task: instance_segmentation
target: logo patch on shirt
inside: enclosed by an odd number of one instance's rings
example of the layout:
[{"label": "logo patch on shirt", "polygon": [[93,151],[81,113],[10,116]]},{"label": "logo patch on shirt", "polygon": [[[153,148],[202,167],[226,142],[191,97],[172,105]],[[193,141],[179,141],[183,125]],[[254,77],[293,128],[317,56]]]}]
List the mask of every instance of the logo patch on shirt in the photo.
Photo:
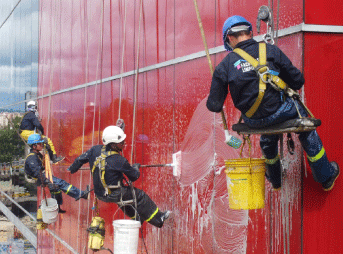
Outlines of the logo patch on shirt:
[{"label": "logo patch on shirt", "polygon": [[237,70],[243,69],[242,70],[243,73],[246,72],[253,70],[254,70],[254,68],[250,63],[243,59],[241,59],[237,61],[234,64],[235,68],[237,68]]}]

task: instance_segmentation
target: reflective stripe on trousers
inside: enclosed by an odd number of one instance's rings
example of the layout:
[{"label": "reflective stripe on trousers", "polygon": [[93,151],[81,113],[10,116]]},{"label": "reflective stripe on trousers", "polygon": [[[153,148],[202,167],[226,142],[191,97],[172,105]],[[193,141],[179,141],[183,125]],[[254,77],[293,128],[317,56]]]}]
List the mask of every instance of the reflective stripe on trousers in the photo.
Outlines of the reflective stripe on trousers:
[{"label": "reflective stripe on trousers", "polygon": [[[158,227],[162,227],[163,223],[162,218],[163,213],[159,210],[157,206],[151,198],[142,190],[134,187],[136,197],[137,205],[137,211],[139,218],[135,219],[142,223],[146,221],[154,226]],[[122,194],[122,201],[132,200],[133,198],[131,188],[127,186],[123,186],[117,190],[113,190],[111,194],[105,197],[96,196],[98,199],[104,202],[108,202],[119,203]],[[131,218],[134,218],[135,214],[134,204],[130,205],[122,206],[119,208],[124,211],[125,214]]]},{"label": "reflective stripe on trousers", "polygon": [[[329,162],[320,138],[315,130],[308,132],[303,132],[299,133],[299,140],[308,157],[308,161],[312,171],[315,181],[320,182],[324,182],[333,175],[334,169]],[[252,127],[261,128],[292,119],[298,118],[299,116],[293,101],[288,97],[285,102],[276,113],[264,119],[258,119],[258,120],[243,118],[246,124]],[[261,148],[266,159],[272,159],[276,157],[278,153],[278,145],[279,135],[261,135],[260,143]],[[302,116],[307,116],[305,109],[296,102]]]},{"label": "reflective stripe on trousers", "polygon": [[58,186],[60,190],[61,190],[68,195],[74,198],[77,198],[81,196],[83,192],[74,186],[68,183],[64,180],[53,176],[53,183]]}]

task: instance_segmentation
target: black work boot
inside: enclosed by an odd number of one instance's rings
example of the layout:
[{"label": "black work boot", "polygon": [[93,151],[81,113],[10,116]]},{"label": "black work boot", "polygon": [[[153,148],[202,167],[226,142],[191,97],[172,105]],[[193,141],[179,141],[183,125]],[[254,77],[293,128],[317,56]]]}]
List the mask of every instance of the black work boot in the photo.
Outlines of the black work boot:
[{"label": "black work boot", "polygon": [[333,161],[329,163],[334,167],[334,172],[332,176],[326,181],[322,183],[322,188],[323,186],[324,191],[329,191],[333,188],[335,181],[338,177],[340,173],[340,171],[339,167],[337,163]]},{"label": "black work boot", "polygon": [[279,159],[275,164],[266,164],[266,171],[265,176],[268,181],[272,184],[273,190],[277,191],[281,189],[281,184],[282,180],[281,173],[281,164]]},{"label": "black work boot", "polygon": [[55,164],[63,160],[64,160],[65,157],[60,156],[56,157],[58,156],[55,154],[53,154],[51,160],[53,164]]},{"label": "black work boot", "polygon": [[168,211],[164,212],[158,211],[152,219],[148,221],[150,224],[156,227],[161,228],[166,220],[170,217],[171,211]]},{"label": "black work boot", "polygon": [[60,208],[60,205],[58,205],[58,213],[62,213],[60,214],[66,213],[66,211]]},{"label": "black work boot", "polygon": [[80,197],[79,197],[75,199],[77,201],[81,198],[88,200],[89,198],[89,193],[93,190],[90,190],[90,186],[88,185],[87,184],[86,190],[81,193]]}]

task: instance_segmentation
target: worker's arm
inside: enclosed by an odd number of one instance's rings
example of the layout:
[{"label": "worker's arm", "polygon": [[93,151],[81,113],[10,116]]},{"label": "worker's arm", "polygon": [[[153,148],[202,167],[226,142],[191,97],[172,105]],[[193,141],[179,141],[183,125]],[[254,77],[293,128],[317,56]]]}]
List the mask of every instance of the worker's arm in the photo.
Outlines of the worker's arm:
[{"label": "worker's arm", "polygon": [[274,63],[280,68],[280,72],[279,76],[288,86],[294,90],[298,90],[301,89],[305,82],[304,77],[300,70],[295,67],[287,56],[279,49],[279,56],[276,62]]},{"label": "worker's arm", "polygon": [[67,170],[71,172],[72,174],[77,172],[84,164],[89,162],[90,157],[92,153],[92,147],[91,149],[81,155],[75,159],[75,160],[72,164]]},{"label": "worker's arm", "polygon": [[32,121],[34,126],[40,131],[43,136],[44,134],[44,129],[43,127],[36,116],[35,116],[34,112],[33,114]]},{"label": "worker's arm", "polygon": [[222,109],[226,98],[228,94],[228,77],[224,67],[224,61],[222,61],[216,68],[213,74],[211,86],[210,91],[210,93],[208,97],[206,105],[209,110],[213,112],[220,112]]},{"label": "worker's arm", "polygon": [[121,157],[124,159],[123,163],[124,162],[120,170],[120,171],[128,177],[131,182],[135,181],[140,177],[139,164],[135,164],[131,166],[128,161],[125,158]]}]

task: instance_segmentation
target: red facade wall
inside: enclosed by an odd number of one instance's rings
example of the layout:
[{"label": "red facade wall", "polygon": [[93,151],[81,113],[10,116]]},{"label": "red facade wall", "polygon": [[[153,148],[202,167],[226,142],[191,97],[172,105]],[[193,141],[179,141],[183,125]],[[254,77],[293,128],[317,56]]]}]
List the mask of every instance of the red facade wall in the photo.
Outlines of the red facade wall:
[{"label": "red facade wall", "polygon": [[[322,120],[322,125],[318,130],[327,153],[330,160],[336,161],[341,166],[343,162],[340,152],[342,148],[342,137],[339,130],[341,121],[339,116],[343,106],[341,98],[343,94],[342,89],[342,49],[343,35],[312,33],[305,34],[305,46],[304,50],[305,60],[305,66],[304,70],[306,81],[305,91],[307,96],[307,103],[314,115]],[[322,191],[316,184],[311,177],[305,177],[303,190],[304,192],[303,207],[304,219],[304,253],[340,253],[343,245],[338,236],[342,234],[342,218],[340,215],[340,211],[343,204],[340,197],[342,189],[342,183],[340,178],[336,181],[334,189],[328,193]]]},{"label": "red facade wall", "polygon": [[342,2],[339,0],[335,0],[328,2],[317,0],[306,0],[304,1],[305,5],[304,20],[306,24],[330,25],[341,26],[342,24],[341,18],[343,14],[342,6]]},{"label": "red facade wall", "polygon": [[[239,157],[239,151],[226,146],[220,115],[211,113],[205,107],[205,100],[209,91],[211,76],[207,60],[203,57],[140,73],[137,77],[133,74],[109,81],[103,79],[193,54],[204,50],[193,1],[167,0],[143,1],[142,15],[140,15],[140,1],[40,1],[39,96],[45,97],[39,101],[39,110],[48,136],[52,138],[58,153],[67,157],[63,163],[54,166],[54,174],[83,189],[92,182],[88,165],[72,176],[66,170],[73,160],[92,146],[101,143],[101,132],[106,126],[115,124],[119,117],[126,122],[127,146],[123,154],[132,163],[150,164],[171,163],[173,154],[181,150],[180,176],[173,176],[171,167],[147,168],[141,170],[141,178],[135,183],[135,187],[142,188],[157,204],[161,210],[171,209],[174,215],[162,229],[157,229],[148,224],[143,226],[143,235],[149,253],[339,253],[339,244],[324,246],[340,233],[339,200],[340,181],[331,194],[323,193],[311,177],[301,177],[304,166],[304,158],[298,140],[295,155],[285,154],[284,166],[288,170],[285,185],[280,192],[272,192],[270,185],[266,182],[266,207],[260,210],[238,211],[229,209],[224,160]],[[304,92],[306,102],[315,115],[322,119],[323,125],[319,130],[330,159],[339,161],[339,146],[341,136],[333,135],[340,124],[335,116],[343,106],[339,104],[341,79],[339,51],[342,39],[340,35],[330,36],[327,42],[327,35],[297,33],[278,39],[278,45],[298,68],[304,70],[306,81]],[[222,45],[222,24],[229,15],[243,15],[255,25],[258,10],[261,5],[268,5],[268,1],[199,1],[198,3],[209,48]],[[86,229],[94,215],[92,199],[77,202],[66,196],[63,207],[68,213],[59,216],[58,222],[48,227],[80,253],[92,253],[87,247],[87,234]],[[280,2],[279,28],[283,29],[303,22],[303,2],[298,0]],[[100,202],[100,216],[106,220],[105,247],[113,249],[113,220],[125,217],[116,205]],[[39,232],[39,253],[69,253],[66,248],[46,232]],[[231,99],[226,99],[225,110],[229,127],[239,120],[239,112],[234,108]],[[252,137],[252,156],[260,158],[259,137]],[[225,57],[226,51],[210,56],[215,66]],[[329,226],[329,217],[336,226],[332,232]],[[145,253],[142,238],[140,238],[140,253]],[[83,85],[80,89],[69,91],[63,90]],[[328,59],[324,67],[318,59]],[[322,89],[329,84],[335,84],[332,89]],[[306,12],[305,18],[310,19],[313,15]],[[328,73],[330,78],[319,79]],[[278,10],[275,3],[274,14]]]}]

